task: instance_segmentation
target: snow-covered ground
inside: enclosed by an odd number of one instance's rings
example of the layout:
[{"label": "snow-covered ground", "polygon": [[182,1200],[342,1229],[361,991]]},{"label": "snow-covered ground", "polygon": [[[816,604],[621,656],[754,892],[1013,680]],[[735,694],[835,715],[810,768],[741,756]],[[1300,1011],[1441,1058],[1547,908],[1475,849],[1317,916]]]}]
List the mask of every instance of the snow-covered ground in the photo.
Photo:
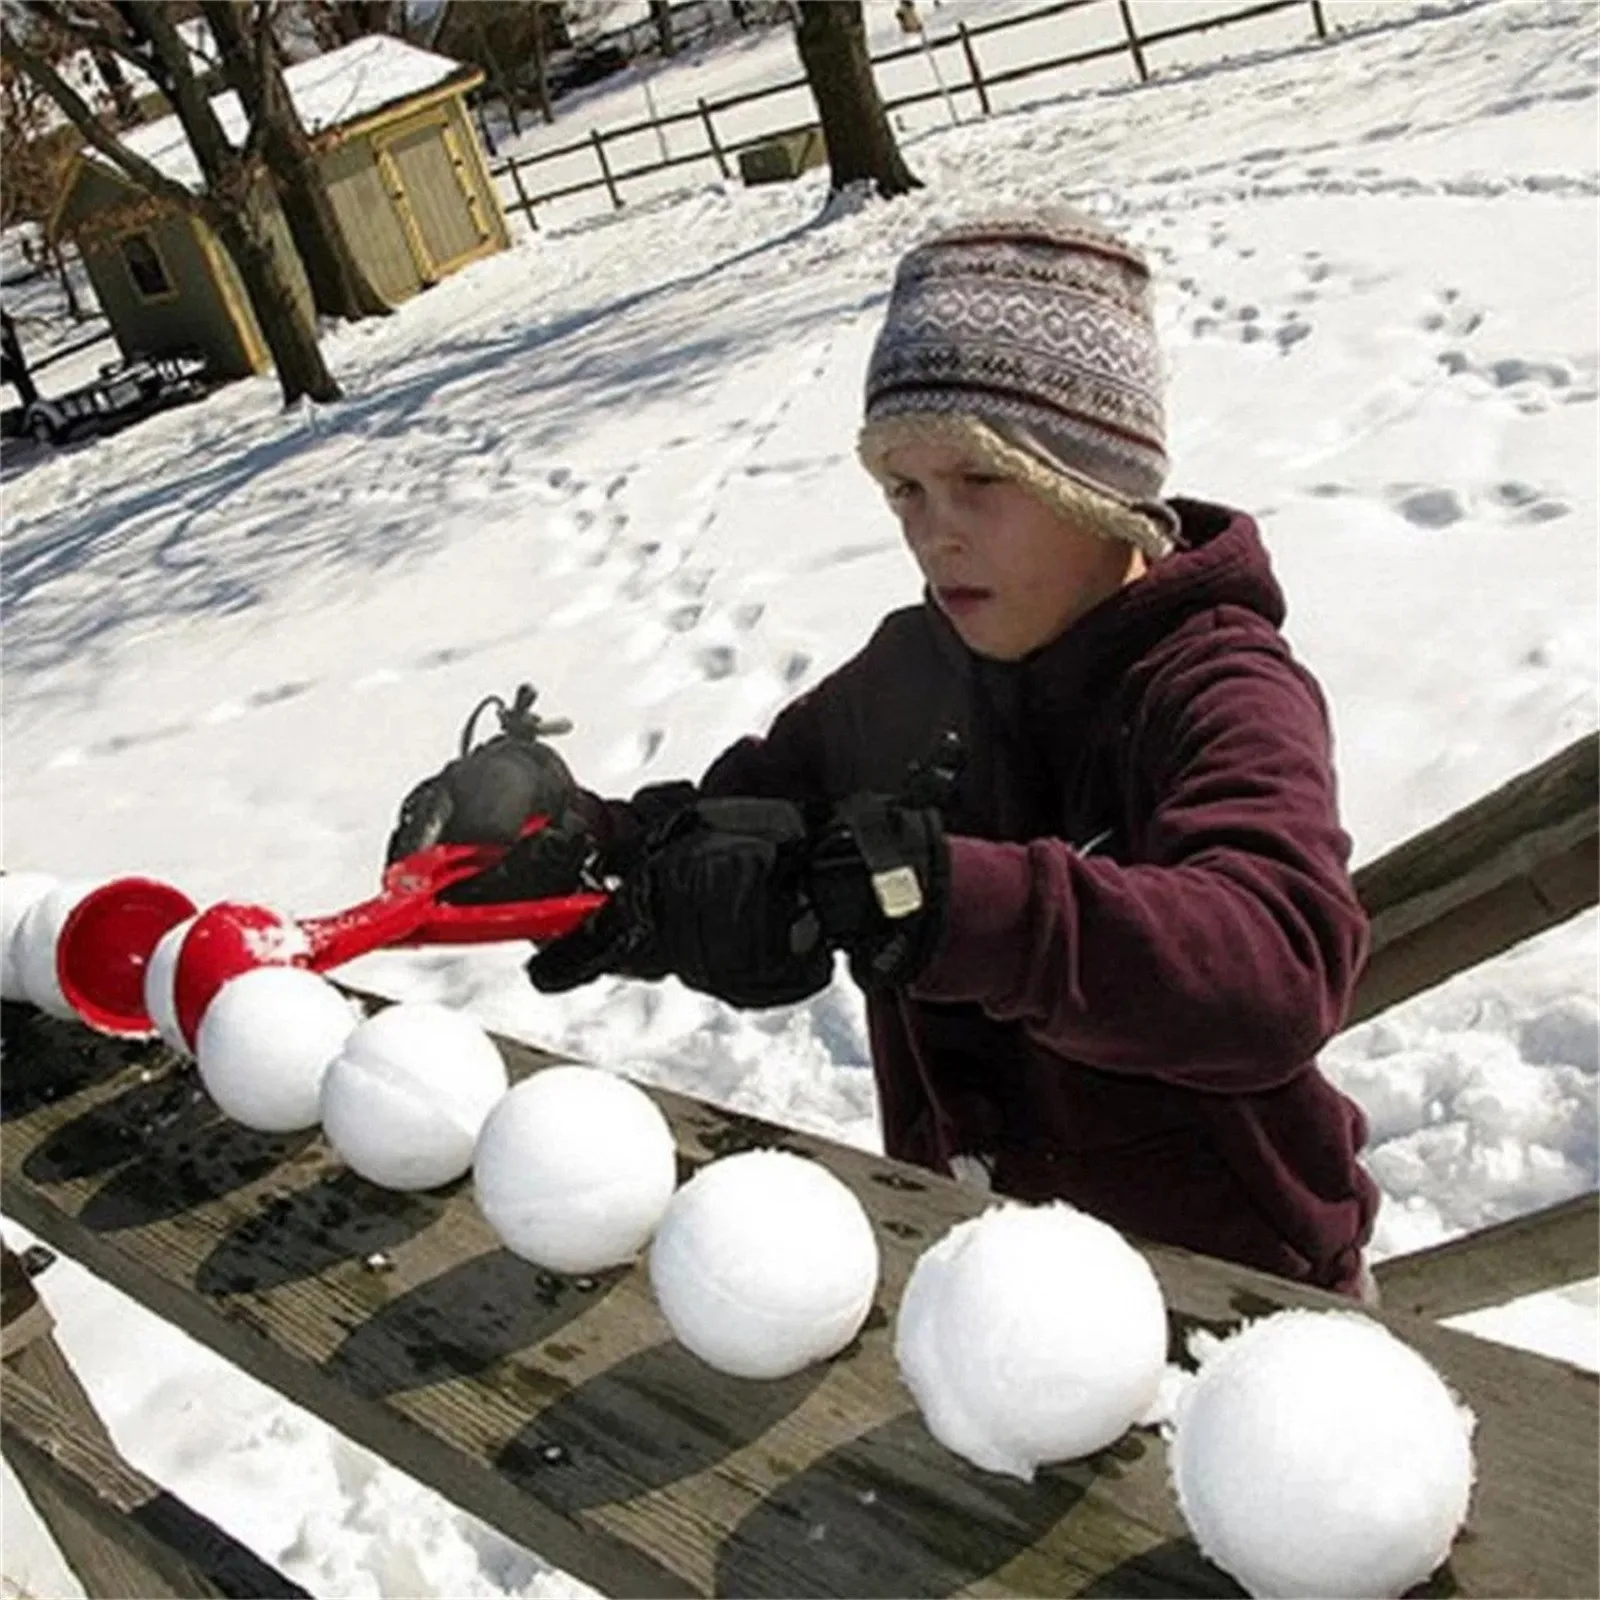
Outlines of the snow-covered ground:
[{"label": "snow-covered ground", "polygon": [[[896,255],[929,224],[983,202],[1071,199],[1126,227],[1153,254],[1172,369],[1174,487],[1239,502],[1260,514],[1291,601],[1290,635],[1328,688],[1337,721],[1346,818],[1365,861],[1596,727],[1596,11],[1581,0],[1527,0],[1403,16],[1328,44],[1099,91],[906,138],[922,192],[819,219],[826,177],[752,191],[716,181],[531,235],[381,321],[329,332],[325,347],[349,399],[283,414],[271,379],[251,380],[110,439],[7,466],[3,560],[4,865],[81,877],[137,870],[174,880],[199,901],[242,897],[314,913],[369,894],[398,797],[448,756],[471,705],[526,678],[577,727],[563,745],[580,778],[610,793],[698,769],[852,651],[882,611],[916,596],[916,573],[852,451],[863,368]],[[321,1594],[563,1593],[568,1582],[64,1262],[44,1277],[64,1343],[129,1458]],[[1412,1249],[1597,1186],[1597,918],[1592,912],[1334,1041],[1326,1067],[1372,1114],[1380,1254]],[[493,1028],[864,1146],[876,1139],[860,1004],[845,983],[792,1011],[740,1016],[681,989],[605,982],[559,1000],[529,990],[514,947],[371,956],[347,971],[368,988],[465,1007]],[[1473,1330],[1597,1365],[1594,1281],[1466,1319]],[[47,1550],[7,1499],[5,1579],[57,1594]]]}]

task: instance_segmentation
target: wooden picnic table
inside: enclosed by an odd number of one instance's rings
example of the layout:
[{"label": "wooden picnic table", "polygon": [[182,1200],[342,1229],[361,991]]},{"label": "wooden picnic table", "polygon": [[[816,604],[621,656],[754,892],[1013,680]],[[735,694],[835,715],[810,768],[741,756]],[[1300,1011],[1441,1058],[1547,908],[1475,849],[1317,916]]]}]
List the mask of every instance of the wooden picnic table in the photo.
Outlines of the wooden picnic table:
[{"label": "wooden picnic table", "polygon": [[[615,1595],[1237,1594],[1188,1537],[1168,1480],[1166,1445],[1150,1430],[1136,1430],[1094,1457],[1044,1470],[1032,1485],[982,1472],[941,1448],[924,1429],[892,1362],[892,1317],[912,1262],[951,1225],[984,1209],[984,1197],[915,1168],[652,1089],[675,1129],[683,1172],[743,1148],[781,1147],[822,1160],[863,1199],[883,1250],[883,1282],[862,1337],[836,1361],[775,1383],[728,1379],[673,1343],[639,1266],[581,1278],[545,1273],[500,1249],[472,1203],[469,1183],[419,1196],[380,1191],[344,1169],[317,1134],[265,1137],[223,1120],[186,1067],[160,1045],[109,1040],[19,1005],[4,1008],[2,1208],[20,1224],[244,1369],[546,1559]],[[1596,1553],[1596,1376],[1392,1311],[1378,1317],[1434,1363],[1477,1414],[1478,1479],[1469,1523],[1432,1594],[1600,1595]],[[1280,1306],[1348,1307],[1349,1302],[1226,1263],[1154,1246],[1146,1250],[1168,1299],[1175,1357],[1194,1328],[1223,1332]],[[514,1079],[556,1059],[501,1040]]]}]

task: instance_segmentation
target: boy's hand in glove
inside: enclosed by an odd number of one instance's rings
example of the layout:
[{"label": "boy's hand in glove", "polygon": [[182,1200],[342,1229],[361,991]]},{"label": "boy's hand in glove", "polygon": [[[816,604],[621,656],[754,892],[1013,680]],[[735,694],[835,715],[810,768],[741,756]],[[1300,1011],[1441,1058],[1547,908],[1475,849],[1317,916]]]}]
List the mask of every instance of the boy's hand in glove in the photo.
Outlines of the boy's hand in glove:
[{"label": "boy's hand in glove", "polygon": [[807,896],[810,844],[802,811],[790,802],[760,799],[712,799],[676,808],[645,840],[630,871],[605,906],[577,931],[543,948],[527,966],[531,982],[545,992],[563,992],[607,973],[644,978],[674,974],[690,987],[743,1007],[769,1007],[797,1002],[825,988],[832,977],[832,957]]},{"label": "boy's hand in glove", "polygon": [[941,813],[935,806],[914,806],[882,795],[860,794],[839,803],[812,853],[809,890],[828,943],[846,951],[854,980],[866,990],[903,987],[913,981],[931,959],[944,927],[948,900],[949,860]]}]

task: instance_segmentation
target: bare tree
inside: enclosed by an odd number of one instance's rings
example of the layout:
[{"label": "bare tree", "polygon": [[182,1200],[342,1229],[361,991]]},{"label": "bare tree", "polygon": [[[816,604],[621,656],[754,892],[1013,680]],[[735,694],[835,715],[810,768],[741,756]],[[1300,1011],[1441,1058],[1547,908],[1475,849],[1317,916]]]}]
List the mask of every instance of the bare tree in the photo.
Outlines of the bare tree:
[{"label": "bare tree", "polygon": [[[230,144],[170,8],[159,0],[121,0],[113,7],[100,0],[32,0],[25,15],[34,28],[19,26],[14,11],[3,11],[5,53],[50,96],[91,146],[145,195],[193,214],[212,230],[233,260],[275,364],[286,405],[304,396],[326,402],[342,394],[322,358],[313,321],[304,302],[310,299],[303,266],[280,222],[282,208],[259,151],[264,129],[256,123],[241,148]],[[51,30],[82,47],[104,45],[151,79],[166,95],[182,125],[202,173],[203,188],[192,191],[131,150],[98,117],[34,41],[39,28]]]},{"label": "bare tree", "polygon": [[237,93],[253,127],[261,131],[261,148],[309,280],[317,310],[323,314],[353,320],[391,312],[353,253],[330,197],[320,163],[284,80],[282,65],[270,25],[272,8],[263,0],[211,0],[200,0],[200,10],[216,43],[225,82]]},{"label": "bare tree", "polygon": [[[8,60],[0,62],[0,225],[8,227],[21,222],[39,223],[38,236],[45,261],[58,277],[68,314],[77,322],[86,321],[89,315],[81,304],[64,251],[42,224],[50,217],[65,186],[79,140],[70,126],[51,114],[54,103]],[[28,235],[24,235],[24,249],[31,254]]]},{"label": "bare tree", "polygon": [[649,0],[649,13],[656,32],[660,52],[663,58],[672,58],[676,52],[671,0]]},{"label": "bare tree", "polygon": [[371,34],[399,32],[403,24],[404,7],[394,4],[392,0],[307,0],[313,27],[325,49],[333,49]]},{"label": "bare tree", "polygon": [[795,7],[798,50],[817,108],[829,156],[832,191],[836,192],[853,183],[870,180],[880,197],[889,198],[922,186],[904,162],[874,78],[860,0],[811,0]]},{"label": "bare tree", "polygon": [[102,46],[92,48],[90,53],[96,69],[116,109],[117,118],[121,126],[129,127],[141,122],[141,115],[134,92],[115,55],[109,50]]}]

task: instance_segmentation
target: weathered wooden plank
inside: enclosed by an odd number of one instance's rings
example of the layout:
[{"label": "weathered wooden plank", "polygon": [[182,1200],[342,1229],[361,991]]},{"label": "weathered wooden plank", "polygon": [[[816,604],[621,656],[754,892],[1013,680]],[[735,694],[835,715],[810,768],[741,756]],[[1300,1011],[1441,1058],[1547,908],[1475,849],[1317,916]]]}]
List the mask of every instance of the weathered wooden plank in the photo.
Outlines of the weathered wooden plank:
[{"label": "weathered wooden plank", "polygon": [[118,1455],[54,1341],[48,1334],[0,1369],[0,1431],[5,1454],[91,1600],[128,1600],[132,1597],[305,1597],[307,1593],[176,1497],[135,1471]]},{"label": "weathered wooden plank", "polygon": [[1600,742],[1591,734],[1356,872],[1355,888],[1372,921],[1372,949],[1349,1019],[1355,1024],[1597,904],[1600,893]]},{"label": "weathered wooden plank", "polygon": [[1590,1193],[1444,1243],[1379,1263],[1374,1270],[1386,1306],[1417,1317],[1447,1318],[1580,1281],[1600,1274],[1600,1194]]},{"label": "weathered wooden plank", "polygon": [[[158,1047],[119,1045],[30,1013],[8,1013],[3,1142],[3,1204],[20,1222],[254,1374],[547,1558],[616,1594],[1233,1593],[1188,1541],[1167,1480],[1164,1448],[1147,1433],[1023,1486],[979,1472],[938,1448],[922,1429],[893,1368],[889,1321],[919,1250],[984,1205],[972,1192],[912,1168],[659,1092],[687,1168],[741,1148],[783,1146],[823,1161],[862,1197],[884,1250],[884,1281],[868,1329],[840,1360],[777,1384],[744,1383],[709,1372],[671,1342],[638,1267],[584,1280],[538,1272],[497,1249],[463,1185],[427,1197],[384,1195],[341,1170],[317,1138],[266,1139],[222,1122],[185,1071]],[[1600,1593],[1595,1553],[1596,1389],[1594,1376],[1385,1311],[1381,1317],[1437,1364],[1479,1414],[1480,1483],[1471,1524],[1446,1577],[1460,1594]],[[1336,1298],[1175,1250],[1149,1249],[1171,1309],[1175,1342],[1198,1324],[1221,1329],[1280,1305],[1343,1306]],[[515,1078],[544,1064],[531,1052],[501,1041]]]}]

